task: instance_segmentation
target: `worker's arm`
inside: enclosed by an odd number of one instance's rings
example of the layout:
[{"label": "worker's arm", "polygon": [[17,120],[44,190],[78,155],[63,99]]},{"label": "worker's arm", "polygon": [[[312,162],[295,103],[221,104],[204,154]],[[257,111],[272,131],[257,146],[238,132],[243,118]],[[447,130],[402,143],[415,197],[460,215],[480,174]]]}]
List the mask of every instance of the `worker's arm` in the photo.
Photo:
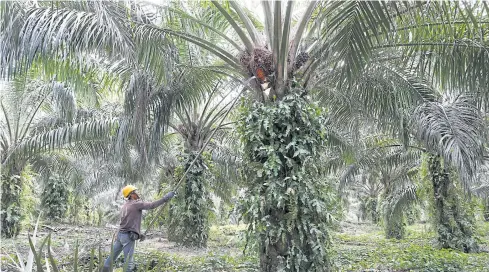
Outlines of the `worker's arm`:
[{"label": "worker's arm", "polygon": [[152,202],[142,202],[136,203],[138,209],[143,210],[147,210],[156,208],[169,200],[175,195],[175,192],[169,192],[162,198],[156,201]]}]

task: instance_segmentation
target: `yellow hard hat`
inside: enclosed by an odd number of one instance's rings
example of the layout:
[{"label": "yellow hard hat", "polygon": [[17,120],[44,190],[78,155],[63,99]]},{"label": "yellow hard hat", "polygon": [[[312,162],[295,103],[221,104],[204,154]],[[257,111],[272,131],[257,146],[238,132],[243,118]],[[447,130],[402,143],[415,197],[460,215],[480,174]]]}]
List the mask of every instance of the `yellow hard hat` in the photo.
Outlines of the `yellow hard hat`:
[{"label": "yellow hard hat", "polygon": [[127,198],[131,192],[138,189],[134,186],[132,185],[128,185],[126,186],[122,189],[122,193],[125,199],[126,198]]}]

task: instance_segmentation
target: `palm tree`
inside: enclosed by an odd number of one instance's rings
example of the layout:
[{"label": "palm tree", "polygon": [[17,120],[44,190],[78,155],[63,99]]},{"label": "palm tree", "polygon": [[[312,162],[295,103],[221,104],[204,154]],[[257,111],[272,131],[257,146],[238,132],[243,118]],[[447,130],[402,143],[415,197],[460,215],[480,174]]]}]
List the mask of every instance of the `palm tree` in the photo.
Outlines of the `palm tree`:
[{"label": "palm tree", "polygon": [[[340,178],[340,188],[347,186],[351,188],[358,193],[363,194],[370,203],[376,203],[368,208],[372,213],[381,210],[384,218],[384,226],[386,238],[393,238],[400,239],[404,237],[405,232],[404,221],[405,215],[404,211],[411,202],[416,199],[416,186],[413,180],[416,176],[417,170],[420,164],[420,151],[415,149],[406,150],[399,144],[395,141],[371,135],[363,140],[357,148],[350,148],[350,150],[356,150],[351,163],[345,166]],[[380,196],[382,204],[377,206]]]},{"label": "palm tree", "polygon": [[369,219],[375,224],[379,223],[380,218],[378,208],[379,197],[383,189],[382,185],[375,176],[367,174],[360,174],[358,180],[354,182],[351,186],[353,191],[360,202],[359,213],[359,220],[361,217],[362,220]]},{"label": "palm tree", "polygon": [[[433,14],[433,19],[426,19],[424,27],[417,25],[420,14],[412,14],[412,26],[400,27],[401,32],[409,29],[403,39],[410,40],[401,46],[407,50],[385,51],[370,56],[370,61],[364,68],[360,77],[350,86],[335,88],[339,75],[332,75],[317,85],[326,91],[320,93],[321,100],[333,111],[337,125],[343,127],[354,126],[366,120],[374,120],[378,128],[401,140],[403,146],[410,150],[412,146],[420,146],[425,152],[439,158],[429,161],[434,165],[430,169],[437,172],[432,173],[432,181],[435,192],[437,214],[446,216],[437,216],[436,225],[442,225],[461,220],[463,211],[457,205],[462,202],[449,200],[455,198],[454,181],[459,179],[467,192],[474,181],[476,170],[481,164],[485,153],[483,145],[485,134],[481,111],[487,111],[486,99],[487,93],[481,89],[480,82],[485,82],[487,75],[486,67],[479,66],[474,56],[484,56],[488,53],[478,49],[487,48],[486,38],[482,36],[472,36],[466,28],[472,29],[472,24],[453,14],[448,16],[455,24],[448,28],[441,18],[442,11]],[[451,247],[469,251],[477,248],[473,243],[471,226],[458,225],[447,228],[438,228],[439,243],[444,247]],[[471,9],[465,10],[457,4],[452,6],[445,3],[440,3],[433,6],[424,4],[422,11],[428,13],[439,5],[449,10],[457,10],[467,15],[477,17],[476,21],[486,17],[477,6],[469,5]],[[442,37],[454,41],[450,52],[445,42],[427,43],[428,39],[438,40]],[[444,172],[449,173],[456,172],[457,176],[446,176],[446,182],[441,182],[436,178]],[[459,46],[462,41],[467,41],[468,48],[463,48]],[[487,28],[487,23],[483,22],[474,27]],[[444,34],[427,36],[428,31]],[[450,208],[443,202],[454,203]],[[445,33],[448,29],[453,30],[452,34]],[[449,191],[449,195],[440,193]],[[458,214],[459,219],[452,218]],[[456,240],[464,242],[456,244]]]},{"label": "palm tree", "polygon": [[487,164],[484,164],[482,168],[478,171],[475,184],[471,190],[473,193],[481,198],[483,207],[483,214],[484,220],[489,222],[489,182],[487,179],[488,170],[487,168]]},{"label": "palm tree", "polygon": [[[446,248],[455,248],[467,251],[476,251],[478,247],[473,238],[473,227],[471,223],[471,215],[464,210],[463,199],[454,186],[459,180],[469,193],[470,187],[474,182],[476,171],[481,166],[485,153],[483,145],[485,138],[482,115],[473,94],[467,93],[460,93],[452,99],[449,94],[443,94],[429,85],[417,85],[424,89],[423,93],[430,99],[423,103],[404,107],[405,113],[398,117],[397,122],[402,122],[399,135],[403,143],[394,145],[409,150],[419,150],[431,157],[429,164],[430,177],[434,191],[433,198],[436,213],[433,221],[437,227],[439,244]],[[360,111],[354,112],[341,105],[337,108],[338,115],[345,114],[351,116],[360,112],[366,112],[370,109],[374,108],[373,114],[367,114],[357,115],[354,119],[363,121],[370,119],[381,120],[384,124],[380,127],[388,132],[397,125],[388,120],[397,113],[388,108],[379,108],[375,105],[369,104],[368,100],[373,99],[366,94],[356,94],[352,92],[350,98],[353,103]],[[372,83],[388,97],[388,90],[397,86],[385,74],[381,80],[380,75],[374,78],[363,77],[364,84]],[[405,193],[410,193],[410,188]]]}]

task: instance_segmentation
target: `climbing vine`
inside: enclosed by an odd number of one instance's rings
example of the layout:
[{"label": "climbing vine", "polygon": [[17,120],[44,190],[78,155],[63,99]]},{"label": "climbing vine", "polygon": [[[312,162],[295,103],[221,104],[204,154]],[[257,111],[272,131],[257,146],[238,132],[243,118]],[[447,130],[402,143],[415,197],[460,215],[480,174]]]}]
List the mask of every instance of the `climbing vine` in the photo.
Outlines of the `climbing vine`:
[{"label": "climbing vine", "polygon": [[450,175],[448,171],[444,166],[439,156],[432,155],[429,159],[429,171],[433,187],[435,216],[434,217],[438,235],[438,243],[443,248],[450,248],[462,250],[465,252],[471,252],[478,251],[478,246],[474,236],[474,215],[466,201],[461,195],[460,190],[456,188],[453,176]]},{"label": "climbing vine", "polygon": [[41,197],[41,202],[46,216],[52,220],[59,220],[63,218],[68,208],[68,204],[69,190],[67,182],[60,178],[58,175],[53,174],[46,179],[44,186],[43,193]]},{"label": "climbing vine", "polygon": [[248,245],[257,244],[260,258],[261,271],[328,271],[330,264],[329,253],[330,239],[329,228],[336,209],[336,199],[331,185],[326,178],[322,177],[316,164],[319,157],[320,148],[325,140],[323,124],[324,120],[320,109],[312,105],[299,95],[292,93],[275,103],[267,104],[257,102],[242,106],[238,129],[245,147],[248,189],[241,208],[244,220],[249,224],[247,238]]}]

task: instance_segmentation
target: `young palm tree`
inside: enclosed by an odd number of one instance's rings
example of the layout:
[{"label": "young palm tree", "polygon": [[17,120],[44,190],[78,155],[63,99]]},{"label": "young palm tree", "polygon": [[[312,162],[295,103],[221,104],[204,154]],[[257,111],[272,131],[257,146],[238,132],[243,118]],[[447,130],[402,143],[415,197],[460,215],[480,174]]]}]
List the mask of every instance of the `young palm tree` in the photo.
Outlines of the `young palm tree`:
[{"label": "young palm tree", "polygon": [[[229,98],[228,94],[220,98],[218,94],[222,93],[223,84],[218,82],[215,86],[213,91],[207,96],[201,105],[191,105],[183,107],[181,111],[176,111],[176,122],[170,124],[174,131],[180,135],[183,141],[182,171],[188,171],[185,184],[180,188],[176,203],[172,204],[170,209],[169,238],[183,245],[195,247],[206,247],[209,230],[208,217],[212,203],[210,198],[211,188],[216,188],[213,173],[208,170],[214,167],[213,157],[198,155],[205,144],[209,140],[215,130],[221,137],[226,134],[226,130],[232,129],[229,122],[221,122],[222,118],[225,118],[235,98]],[[207,154],[212,154],[217,142],[214,139],[214,144],[206,146]],[[199,156],[192,167],[191,162],[195,160]]]},{"label": "young palm tree", "polygon": [[372,223],[377,224],[380,219],[378,208],[379,197],[381,194],[383,189],[382,185],[374,175],[370,175],[368,173],[364,174],[360,174],[357,181],[354,182],[351,186],[353,192],[360,202],[359,209],[358,213],[359,213],[358,219],[366,220],[367,219],[371,220]]}]

